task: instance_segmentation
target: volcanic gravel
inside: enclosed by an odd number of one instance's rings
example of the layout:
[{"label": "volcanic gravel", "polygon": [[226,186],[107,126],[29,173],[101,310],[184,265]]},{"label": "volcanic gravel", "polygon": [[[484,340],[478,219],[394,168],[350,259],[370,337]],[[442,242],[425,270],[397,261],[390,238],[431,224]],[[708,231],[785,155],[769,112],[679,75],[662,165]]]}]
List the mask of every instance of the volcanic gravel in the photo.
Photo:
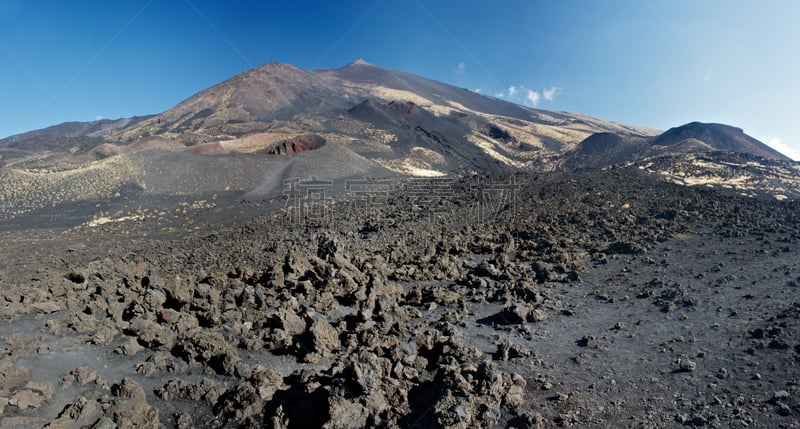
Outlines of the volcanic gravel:
[{"label": "volcanic gravel", "polygon": [[620,168],[567,174],[405,181],[384,198],[362,205],[343,200],[303,201],[303,205],[246,203],[230,211],[247,215],[224,217],[184,236],[160,236],[156,221],[122,233],[120,225],[76,230],[3,232],[4,250],[0,259],[0,425],[4,427],[93,428],[164,427],[267,427],[271,428],[452,427],[632,427],[799,427],[800,301],[800,203],[728,196],[709,190],[666,184]]}]

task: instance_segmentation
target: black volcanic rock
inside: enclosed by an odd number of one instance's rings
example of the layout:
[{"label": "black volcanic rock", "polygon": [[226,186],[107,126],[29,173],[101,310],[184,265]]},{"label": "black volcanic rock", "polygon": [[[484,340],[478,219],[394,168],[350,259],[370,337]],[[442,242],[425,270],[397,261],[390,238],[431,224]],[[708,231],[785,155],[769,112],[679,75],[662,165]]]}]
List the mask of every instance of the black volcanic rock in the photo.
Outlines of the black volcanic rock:
[{"label": "black volcanic rock", "polygon": [[[794,301],[800,281],[800,164],[751,153],[764,148],[732,126],[691,124],[660,135],[579,115],[511,107],[532,114],[528,121],[482,110],[492,99],[451,87],[358,62],[348,67],[371,73],[376,83],[359,84],[272,63],[202,92],[160,116],[101,136],[104,159],[80,160],[74,144],[0,169],[0,350],[0,427],[118,427],[530,427],[608,427],[624,420],[630,426],[672,425],[722,427],[793,427],[798,408],[800,305]],[[551,172],[562,159],[566,166],[613,167]],[[758,198],[753,189],[770,190],[770,198]],[[518,151],[524,143],[537,151]]]}]

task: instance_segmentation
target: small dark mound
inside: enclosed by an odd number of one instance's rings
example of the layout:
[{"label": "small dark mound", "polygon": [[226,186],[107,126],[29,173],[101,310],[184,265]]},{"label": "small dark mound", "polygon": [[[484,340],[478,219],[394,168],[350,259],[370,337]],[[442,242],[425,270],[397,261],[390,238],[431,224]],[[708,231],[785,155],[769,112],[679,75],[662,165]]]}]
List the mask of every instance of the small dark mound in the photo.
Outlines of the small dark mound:
[{"label": "small dark mound", "polygon": [[565,157],[564,166],[569,170],[585,168],[600,168],[624,163],[636,157],[639,152],[647,147],[649,141],[643,137],[604,132],[593,134],[581,142],[571,151],[567,153]]}]

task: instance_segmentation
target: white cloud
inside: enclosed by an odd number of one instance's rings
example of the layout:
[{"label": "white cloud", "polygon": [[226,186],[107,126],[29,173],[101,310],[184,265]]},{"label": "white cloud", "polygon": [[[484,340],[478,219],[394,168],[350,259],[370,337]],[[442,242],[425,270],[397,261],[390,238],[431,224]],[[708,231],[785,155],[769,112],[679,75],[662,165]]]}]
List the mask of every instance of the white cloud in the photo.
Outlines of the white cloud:
[{"label": "white cloud", "polygon": [[526,95],[526,99],[531,107],[536,107],[538,104],[540,100],[540,94],[536,91],[528,89]]},{"label": "white cloud", "polygon": [[554,86],[551,87],[543,90],[543,96],[545,100],[549,101],[553,101],[558,90],[558,88]]},{"label": "white cloud", "polygon": [[540,91],[530,89],[523,85],[511,85],[506,91],[502,91],[494,94],[495,97],[504,98],[510,101],[525,105],[531,107],[536,107],[543,99],[547,101],[554,101],[560,89],[559,87],[553,86],[545,88]]},{"label": "white cloud", "polygon": [[712,78],[712,70],[708,69],[710,70],[707,70],[703,78],[703,80],[707,82],[711,80]]},{"label": "white cloud", "polygon": [[95,121],[99,121],[104,119],[104,116],[102,115],[98,115],[95,117]]},{"label": "white cloud", "polygon": [[481,88],[476,88],[472,90],[474,92],[480,94],[482,90]]},{"label": "white cloud", "polygon": [[459,73],[463,73],[465,70],[465,64],[462,62],[460,62],[457,66],[457,72]]},{"label": "white cloud", "polygon": [[555,100],[560,89],[559,87],[553,86],[545,88],[540,91],[530,89],[524,85],[515,85],[509,86],[507,90],[492,94],[496,97],[505,99],[509,101],[524,105],[530,107],[536,107],[544,100],[550,102]]},{"label": "white cloud", "polygon": [[761,139],[764,143],[785,155],[794,160],[800,160],[800,151],[787,145],[778,137],[773,135],[769,135]]}]

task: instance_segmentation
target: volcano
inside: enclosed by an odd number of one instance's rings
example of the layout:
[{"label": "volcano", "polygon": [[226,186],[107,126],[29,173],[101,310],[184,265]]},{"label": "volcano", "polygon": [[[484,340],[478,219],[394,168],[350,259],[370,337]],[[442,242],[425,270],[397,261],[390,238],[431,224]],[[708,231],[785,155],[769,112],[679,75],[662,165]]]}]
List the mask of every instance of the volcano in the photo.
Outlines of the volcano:
[{"label": "volcano", "polygon": [[[686,184],[698,182],[727,189],[737,183],[742,193],[797,196],[797,168],[789,159],[738,129],[727,125],[692,123],[662,133],[651,129],[611,122],[576,113],[532,109],[417,76],[358,61],[341,68],[311,71],[284,64],[272,63],[250,70],[192,96],[163,113],[126,119],[63,124],[0,140],[0,178],[0,218],[13,222],[29,222],[27,215],[58,207],[77,216],[65,223],[85,222],[90,213],[72,208],[101,201],[124,213],[143,205],[155,209],[154,201],[180,200],[172,197],[194,195],[199,200],[215,195],[228,201],[279,197],[284,181],[313,176],[335,181],[371,177],[437,177],[600,168],[637,164],[656,176]],[[700,177],[721,169],[734,178],[714,180]],[[730,163],[731,157],[747,157],[740,168]],[[696,156],[704,156],[707,167],[698,169]]]},{"label": "volcano", "polygon": [[165,112],[115,120],[62,124],[0,140],[0,423],[0,427],[266,427],[270,428],[561,427],[685,427],[797,427],[800,347],[800,306],[795,302],[800,276],[800,165],[732,126],[692,122],[663,132],[574,113],[532,109],[425,78],[359,61],[338,69],[312,71],[270,62],[198,93]]}]

